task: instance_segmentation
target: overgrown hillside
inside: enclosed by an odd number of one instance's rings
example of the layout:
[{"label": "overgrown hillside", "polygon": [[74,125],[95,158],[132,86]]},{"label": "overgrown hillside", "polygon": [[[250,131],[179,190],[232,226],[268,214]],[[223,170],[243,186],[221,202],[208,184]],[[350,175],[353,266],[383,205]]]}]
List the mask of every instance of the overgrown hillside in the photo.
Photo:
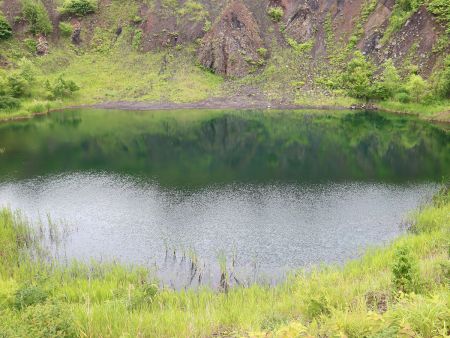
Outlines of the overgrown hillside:
[{"label": "overgrown hillside", "polygon": [[450,6],[447,0],[229,0],[99,0],[2,0],[0,4],[2,13],[0,22],[0,90],[2,117],[20,111],[45,111],[49,106],[110,101],[194,102],[213,97],[232,97],[245,103],[249,100],[265,102],[348,105],[368,101],[379,101],[383,107],[432,113],[447,111],[450,92]]}]

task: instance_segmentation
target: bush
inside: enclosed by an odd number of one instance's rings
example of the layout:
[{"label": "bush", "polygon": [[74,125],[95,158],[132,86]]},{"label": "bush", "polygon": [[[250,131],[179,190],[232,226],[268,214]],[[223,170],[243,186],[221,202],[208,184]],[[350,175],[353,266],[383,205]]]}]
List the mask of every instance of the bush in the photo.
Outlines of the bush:
[{"label": "bush", "polygon": [[63,98],[72,96],[74,93],[80,89],[76,84],[76,83],[71,80],[64,80],[62,76],[60,76],[55,82],[52,86],[48,81],[46,84],[47,89],[49,90],[51,94],[51,98],[55,99],[56,98]]},{"label": "bush", "polygon": [[30,53],[35,54],[37,51],[37,42],[33,39],[26,39],[25,38],[24,43],[26,47]]},{"label": "bush", "polygon": [[143,32],[141,29],[136,29],[135,32],[133,39],[132,44],[133,49],[138,50],[139,50],[140,47],[142,42]]},{"label": "bush", "polygon": [[346,69],[342,76],[341,83],[343,89],[345,89],[350,97],[358,98],[368,100],[372,98],[374,93],[373,92],[374,74],[375,66],[369,61],[366,58],[360,51],[355,52],[353,57],[348,64]]},{"label": "bush", "polygon": [[15,296],[14,307],[19,310],[21,310],[27,307],[45,302],[47,298],[47,293],[40,288],[36,286],[30,285],[26,285],[18,290]]},{"label": "bush", "polygon": [[17,98],[24,97],[29,95],[29,85],[28,81],[19,74],[13,74],[8,77],[9,94],[10,93],[12,97]]},{"label": "bush", "polygon": [[401,85],[401,79],[395,66],[390,58],[384,65],[384,70],[382,74],[382,80],[380,84],[383,90],[384,98],[390,98],[396,95],[398,89]]},{"label": "bush", "polygon": [[408,93],[404,92],[399,92],[401,93],[397,93],[394,97],[394,100],[403,103],[409,103],[410,101],[410,97]]},{"label": "bush", "polygon": [[418,290],[419,283],[418,282],[418,278],[417,263],[415,258],[411,254],[409,249],[405,247],[401,247],[394,253],[394,263],[392,267],[393,279],[393,284],[395,291],[407,294]]},{"label": "bush", "polygon": [[29,113],[44,113],[49,111],[51,106],[49,102],[47,101],[35,101],[31,103],[26,108]]},{"label": "bush", "polygon": [[48,13],[43,3],[39,0],[22,0],[22,12],[24,17],[30,26],[30,32],[37,35],[38,34],[48,35],[53,30],[51,21],[50,21]]},{"label": "bush", "polygon": [[447,27],[447,33],[450,33],[450,6],[448,2],[448,0],[430,0],[428,4],[428,8],[430,12],[437,16],[442,22],[446,23]]},{"label": "bush", "polygon": [[28,59],[24,57],[24,58],[20,59],[18,63],[19,69],[20,67],[20,73],[19,71],[20,76],[30,83],[32,83],[35,81],[37,72],[36,68],[32,62]]},{"label": "bush", "polygon": [[7,95],[9,90],[8,83],[6,76],[6,72],[0,69],[0,96],[2,96]]},{"label": "bush", "polygon": [[20,101],[17,99],[7,95],[0,95],[0,110],[5,110],[16,109],[20,107]]},{"label": "bush", "polygon": [[435,80],[433,84],[433,88],[435,95],[441,98],[445,99],[449,99],[450,97],[450,56],[447,56],[444,62],[443,68],[442,71],[438,72],[436,75]]},{"label": "bush", "polygon": [[64,3],[63,8],[60,10],[61,14],[64,14],[77,16],[81,17],[95,12],[97,7],[95,3],[93,1],[89,0],[66,0]]},{"label": "bush", "polygon": [[275,22],[280,22],[284,15],[284,13],[283,8],[279,7],[270,7],[267,12],[268,16]]},{"label": "bush", "polygon": [[[24,331],[25,337],[46,338],[68,338],[77,337],[77,331],[72,317],[68,310],[61,305],[55,304],[41,304],[28,307],[21,316],[21,329]],[[19,337],[20,335],[22,332],[19,332]]]},{"label": "bush", "polygon": [[4,40],[9,39],[12,35],[12,29],[10,25],[6,19],[2,16],[0,14],[0,40]]},{"label": "bush", "polygon": [[405,87],[410,95],[411,98],[417,103],[422,100],[425,96],[427,91],[428,85],[426,81],[419,75],[418,75],[413,74],[409,79]]},{"label": "bush", "polygon": [[60,32],[63,37],[71,37],[73,33],[73,28],[71,24],[70,23],[60,22],[59,27]]},{"label": "bush", "polygon": [[268,50],[265,48],[258,48],[257,51],[258,55],[262,58],[266,58],[268,54]]}]

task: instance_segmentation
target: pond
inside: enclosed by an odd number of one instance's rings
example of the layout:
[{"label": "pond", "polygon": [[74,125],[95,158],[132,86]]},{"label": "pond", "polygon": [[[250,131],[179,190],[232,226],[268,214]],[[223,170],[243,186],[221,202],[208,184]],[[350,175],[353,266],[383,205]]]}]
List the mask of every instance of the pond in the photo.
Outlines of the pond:
[{"label": "pond", "polygon": [[[45,117],[0,124],[0,205],[22,210],[31,220],[50,218],[69,228],[60,259],[103,260],[148,265],[165,284],[178,288],[203,284],[218,285],[219,263],[226,263],[235,283],[276,282],[289,270],[324,263],[340,263],[359,256],[367,247],[386,244],[405,230],[402,226],[409,212],[431,197],[450,173],[450,134],[444,129],[410,117],[385,115],[373,112],[259,111],[200,110],[184,111],[123,111],[86,109],[55,112]],[[192,261],[196,262],[192,272]]]}]

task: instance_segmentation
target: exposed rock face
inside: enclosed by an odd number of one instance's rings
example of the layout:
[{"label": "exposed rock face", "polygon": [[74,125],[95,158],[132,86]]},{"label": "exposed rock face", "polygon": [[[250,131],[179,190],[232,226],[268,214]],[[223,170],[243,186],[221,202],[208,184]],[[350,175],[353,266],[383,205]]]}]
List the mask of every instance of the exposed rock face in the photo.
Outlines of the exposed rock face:
[{"label": "exposed rock face", "polygon": [[[386,45],[375,54],[371,54],[374,58],[378,57],[379,63],[390,58],[399,66],[406,58],[410,58],[413,64],[417,65],[419,70],[422,75],[429,76],[439,54],[432,52],[433,47],[439,36],[438,33],[444,34],[443,29],[438,23],[436,19],[423,5],[417,12],[413,14],[399,31],[395,33]],[[450,46],[447,46],[448,53]]]},{"label": "exposed rock face", "polygon": [[198,53],[199,60],[203,66],[213,70],[217,73],[230,77],[240,77],[249,73],[259,61],[261,57],[258,53],[258,49],[263,47],[263,42],[257,22],[250,11],[244,4],[239,1],[233,1],[222,13],[219,19],[204,38]]},{"label": "exposed rock face", "polygon": [[48,54],[49,46],[48,42],[45,36],[40,36],[39,35],[38,40],[36,47],[36,51],[37,55],[44,55]]},{"label": "exposed rock face", "polygon": [[81,24],[78,20],[74,19],[73,21],[72,19],[73,32],[71,38],[73,44],[79,45],[81,42]]},{"label": "exposed rock face", "polygon": [[313,37],[317,28],[317,20],[318,16],[315,12],[319,9],[319,6],[317,0],[310,0],[301,5],[297,8],[289,19],[286,26],[286,33],[290,36],[294,38],[298,42],[304,42],[309,39]]}]

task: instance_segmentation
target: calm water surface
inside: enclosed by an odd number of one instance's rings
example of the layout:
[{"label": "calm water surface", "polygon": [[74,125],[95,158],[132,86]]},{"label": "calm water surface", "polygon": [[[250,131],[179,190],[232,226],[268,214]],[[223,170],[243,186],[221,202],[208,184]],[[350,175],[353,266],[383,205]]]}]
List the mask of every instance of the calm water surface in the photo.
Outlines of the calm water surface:
[{"label": "calm water surface", "polygon": [[450,137],[447,131],[413,119],[370,113],[340,113],[274,112],[192,111],[134,112],[91,110],[70,110],[43,118],[0,125],[0,204],[20,209],[32,219],[46,219],[48,214],[70,230],[61,258],[116,260],[152,266],[164,283],[179,287],[198,284],[198,275],[193,280],[188,257],[199,256],[202,283],[218,283],[218,257],[226,256],[229,267],[240,282],[258,280],[276,281],[288,270],[320,263],[339,263],[358,256],[364,248],[389,242],[402,231],[401,224],[409,212],[431,197],[450,170]]}]

